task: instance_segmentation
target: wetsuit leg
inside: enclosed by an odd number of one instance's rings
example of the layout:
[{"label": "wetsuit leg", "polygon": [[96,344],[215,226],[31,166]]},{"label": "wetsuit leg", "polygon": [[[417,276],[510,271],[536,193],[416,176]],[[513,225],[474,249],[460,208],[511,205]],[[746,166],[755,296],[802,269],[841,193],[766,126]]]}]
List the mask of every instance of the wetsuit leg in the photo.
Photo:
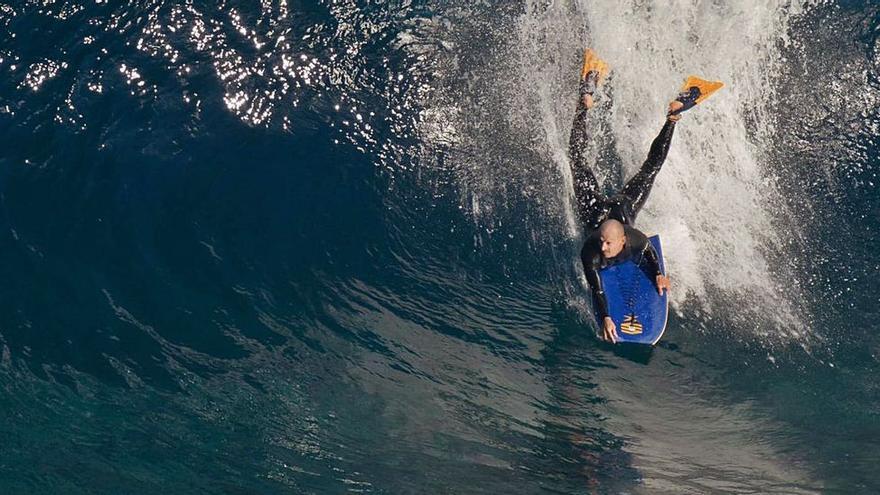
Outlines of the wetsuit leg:
[{"label": "wetsuit leg", "polygon": [[675,126],[675,121],[667,120],[660,132],[652,143],[648,156],[638,172],[628,181],[621,192],[632,202],[632,217],[633,221],[646,201],[658,173],[668,154]]},{"label": "wetsuit leg", "polygon": [[569,157],[578,212],[582,222],[586,225],[593,214],[592,210],[601,198],[598,181],[587,163],[586,146],[588,140],[587,125],[587,109],[583,102],[583,90],[579,95],[578,103],[573,122],[569,142]]}]

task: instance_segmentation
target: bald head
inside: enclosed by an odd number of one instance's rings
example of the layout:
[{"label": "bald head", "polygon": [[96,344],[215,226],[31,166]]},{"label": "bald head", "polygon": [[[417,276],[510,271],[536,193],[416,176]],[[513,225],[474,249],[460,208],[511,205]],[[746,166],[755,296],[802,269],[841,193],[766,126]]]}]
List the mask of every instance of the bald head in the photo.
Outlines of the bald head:
[{"label": "bald head", "polygon": [[603,237],[609,236],[612,237],[619,237],[624,235],[624,225],[620,221],[613,219],[609,219],[600,224],[600,235]]},{"label": "bald head", "polygon": [[605,258],[611,258],[617,256],[624,248],[626,240],[624,225],[620,222],[613,219],[609,219],[602,223],[599,229],[600,239],[602,243],[601,248],[602,253]]}]

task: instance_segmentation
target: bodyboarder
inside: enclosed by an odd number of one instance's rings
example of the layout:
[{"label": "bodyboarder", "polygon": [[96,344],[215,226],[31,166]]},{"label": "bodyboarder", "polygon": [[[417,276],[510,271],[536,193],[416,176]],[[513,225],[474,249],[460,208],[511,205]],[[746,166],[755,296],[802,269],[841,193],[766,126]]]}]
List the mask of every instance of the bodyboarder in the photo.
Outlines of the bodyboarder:
[{"label": "bodyboarder", "polygon": [[668,153],[676,124],[684,111],[690,109],[720,87],[722,83],[713,83],[690,77],[677,98],[670,103],[663,127],[652,143],[647,158],[639,170],[618,193],[608,196],[602,195],[597,179],[588,165],[585,148],[588,137],[586,124],[588,111],[594,106],[594,94],[608,73],[608,65],[597,57],[592,49],[585,50],[577,105],[569,141],[569,154],[574,186],[577,212],[584,228],[586,237],[581,256],[586,278],[591,288],[602,328],[602,339],[612,342],[617,342],[616,326],[608,311],[607,301],[599,275],[599,269],[631,259],[652,275],[659,293],[670,288],[670,279],[661,272],[656,251],[645,234],[632,226],[646,201],[656,177]]}]

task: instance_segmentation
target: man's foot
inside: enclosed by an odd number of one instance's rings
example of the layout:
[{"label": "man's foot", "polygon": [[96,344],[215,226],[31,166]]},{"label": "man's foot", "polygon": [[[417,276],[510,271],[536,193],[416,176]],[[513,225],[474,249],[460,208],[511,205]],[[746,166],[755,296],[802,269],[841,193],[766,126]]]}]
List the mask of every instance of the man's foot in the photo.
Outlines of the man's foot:
[{"label": "man's foot", "polygon": [[593,49],[587,48],[584,52],[583,64],[581,72],[581,81],[579,91],[582,102],[587,109],[593,107],[593,94],[598,87],[602,84],[609,70],[608,64],[599,58]]},{"label": "man's foot", "polygon": [[684,103],[678,100],[674,100],[669,104],[667,116],[667,120],[674,122],[676,122],[681,119],[681,114],[680,110],[684,107]]},{"label": "man's foot", "polygon": [[671,121],[676,121],[680,119],[682,113],[692,108],[696,105],[701,94],[698,88],[694,87],[683,89],[675,100],[670,103],[667,115],[667,119]]},{"label": "man's foot", "polygon": [[689,76],[674,102],[670,103],[669,110],[667,114],[667,118],[672,121],[676,121],[680,118],[680,114],[692,108],[707,98],[723,86],[723,83],[716,81],[707,81],[694,76]]}]

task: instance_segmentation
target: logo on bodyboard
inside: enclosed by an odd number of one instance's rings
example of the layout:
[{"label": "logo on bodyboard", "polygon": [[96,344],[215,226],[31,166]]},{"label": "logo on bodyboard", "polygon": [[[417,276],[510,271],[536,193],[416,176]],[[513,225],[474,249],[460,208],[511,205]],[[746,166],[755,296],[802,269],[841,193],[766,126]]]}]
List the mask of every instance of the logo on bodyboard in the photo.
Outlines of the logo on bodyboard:
[{"label": "logo on bodyboard", "polygon": [[633,335],[641,334],[643,330],[643,326],[641,322],[639,322],[635,314],[631,314],[626,316],[620,326],[620,331],[626,334]]}]

